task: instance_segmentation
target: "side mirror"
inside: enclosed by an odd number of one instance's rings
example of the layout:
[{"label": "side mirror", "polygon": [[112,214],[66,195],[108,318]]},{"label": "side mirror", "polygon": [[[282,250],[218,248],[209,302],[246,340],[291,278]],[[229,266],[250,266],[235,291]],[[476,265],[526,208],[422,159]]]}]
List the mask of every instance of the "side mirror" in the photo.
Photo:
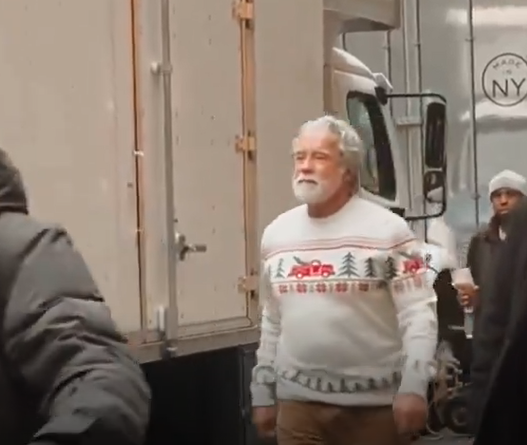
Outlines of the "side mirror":
[{"label": "side mirror", "polygon": [[424,162],[423,193],[429,202],[439,204],[440,208],[436,215],[428,215],[428,217],[434,217],[441,216],[446,210],[446,200],[447,196],[446,192],[447,182],[445,143],[446,143],[446,106],[444,102],[435,101],[428,104],[426,110],[424,149]]},{"label": "side mirror", "polygon": [[424,160],[425,168],[430,169],[439,169],[443,170],[446,166],[445,157],[446,118],[446,104],[435,101],[428,104],[426,109],[425,132]]},{"label": "side mirror", "polygon": [[446,179],[445,175],[443,171],[438,169],[439,170],[429,170],[425,171],[423,179],[423,183],[424,193],[427,198],[430,202],[441,202],[441,190],[445,189],[446,185]]},{"label": "side mirror", "polygon": [[[447,191],[447,179],[446,142],[446,124],[447,120],[446,105],[447,101],[443,95],[431,92],[415,93],[388,93],[381,87],[376,90],[379,101],[395,98],[416,99],[425,100],[426,108],[423,136],[423,194],[427,201],[434,204],[434,208],[438,209],[436,213],[414,216],[406,215],[406,221],[418,221],[435,218],[443,215],[446,211]],[[409,125],[413,125],[411,119]]]}]

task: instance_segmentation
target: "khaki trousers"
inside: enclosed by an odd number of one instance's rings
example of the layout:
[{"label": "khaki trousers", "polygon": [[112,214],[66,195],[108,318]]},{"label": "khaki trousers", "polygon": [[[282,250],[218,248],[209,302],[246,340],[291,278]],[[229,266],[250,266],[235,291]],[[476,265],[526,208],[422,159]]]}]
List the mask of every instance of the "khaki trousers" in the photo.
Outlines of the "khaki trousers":
[{"label": "khaki trousers", "polygon": [[277,423],[277,437],[278,445],[409,445],[412,440],[401,436],[397,433],[391,406],[373,407],[346,407],[307,402],[280,401]]}]

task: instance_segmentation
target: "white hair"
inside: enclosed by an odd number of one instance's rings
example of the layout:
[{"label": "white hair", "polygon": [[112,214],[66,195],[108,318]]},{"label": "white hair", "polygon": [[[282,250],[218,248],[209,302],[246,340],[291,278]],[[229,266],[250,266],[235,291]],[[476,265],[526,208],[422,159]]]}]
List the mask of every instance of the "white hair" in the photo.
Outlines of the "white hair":
[{"label": "white hair", "polygon": [[330,115],[326,115],[316,119],[305,122],[299,129],[297,136],[293,141],[293,148],[295,148],[300,136],[313,132],[320,131],[325,131],[337,137],[339,141],[339,148],[342,154],[345,167],[354,173],[358,173],[361,164],[363,153],[363,143],[357,131],[347,122]]}]

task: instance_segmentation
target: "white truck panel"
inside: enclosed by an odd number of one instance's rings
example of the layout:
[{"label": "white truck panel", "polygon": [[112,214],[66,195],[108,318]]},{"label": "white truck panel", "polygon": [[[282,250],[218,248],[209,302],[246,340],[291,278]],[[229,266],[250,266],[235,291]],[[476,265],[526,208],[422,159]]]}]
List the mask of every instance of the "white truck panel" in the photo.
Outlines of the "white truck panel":
[{"label": "white truck panel", "polygon": [[160,5],[158,0],[133,2],[135,22],[130,24],[134,35],[135,63],[132,67],[135,71],[136,81],[136,114],[137,136],[136,149],[140,154],[143,167],[138,186],[139,192],[143,198],[137,212],[142,215],[143,224],[142,231],[144,235],[142,246],[141,270],[143,275],[143,291],[146,297],[147,327],[154,332],[158,329],[158,321],[156,317],[157,308],[168,307],[168,279],[167,274],[168,244],[165,227],[165,195],[163,145],[163,93],[160,79],[152,74],[152,64],[161,61],[161,20]]},{"label": "white truck panel", "polygon": [[243,173],[240,154],[235,151],[235,139],[242,133],[241,65],[239,50],[240,38],[238,23],[232,18],[232,0],[194,0],[190,2],[183,0],[174,2],[171,17],[174,36],[171,42],[173,62],[175,69],[173,97],[174,115],[175,198],[177,230],[186,235],[191,243],[204,243],[208,252],[191,254],[185,262],[179,262],[177,287],[180,336],[191,335],[249,325],[245,295],[237,291],[238,278],[245,275],[245,238],[243,222]]},{"label": "white truck panel", "polygon": [[[233,17],[231,0],[196,0],[192,1],[171,1],[170,26],[172,31],[170,41],[173,72],[172,83],[174,178],[174,230],[185,235],[190,243],[206,244],[207,252],[189,254],[184,261],[177,261],[177,308],[170,307],[167,285],[167,246],[164,201],[165,197],[163,139],[163,93],[161,80],[151,73],[151,63],[161,60],[160,1],[140,2],[137,12],[139,33],[137,44],[139,57],[138,62],[141,148],[144,152],[145,176],[146,287],[149,298],[149,322],[151,328],[156,328],[155,309],[160,306],[168,307],[169,311],[177,309],[178,339],[200,336],[213,336],[221,332],[251,327],[245,294],[238,291],[238,280],[245,275],[245,236],[244,232],[242,155],[235,151],[236,137],[242,135],[242,120],[240,35],[238,23]],[[233,336],[232,341],[242,341]]]},{"label": "white truck panel", "polygon": [[259,223],[261,230],[277,216],[281,213],[297,204],[294,199],[291,186],[292,164],[292,149],[291,142],[299,127],[304,121],[318,117],[323,114],[323,43],[322,2],[311,2],[309,8],[305,8],[305,0],[264,0],[256,3],[256,66],[257,88],[258,191],[259,199]]},{"label": "white truck panel", "polygon": [[135,183],[133,152],[134,146],[130,22],[129,2],[101,0],[38,1],[26,0],[0,0],[0,145],[9,152],[21,170],[26,183],[33,213],[46,220],[57,221],[66,227],[85,256],[110,306],[120,328],[126,331],[138,330],[140,321],[136,235]]}]

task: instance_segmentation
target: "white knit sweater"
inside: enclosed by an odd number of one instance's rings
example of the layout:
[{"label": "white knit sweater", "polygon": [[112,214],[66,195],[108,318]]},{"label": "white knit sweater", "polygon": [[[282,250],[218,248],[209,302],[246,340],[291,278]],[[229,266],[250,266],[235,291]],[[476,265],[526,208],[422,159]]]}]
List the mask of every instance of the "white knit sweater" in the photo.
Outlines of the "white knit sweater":
[{"label": "white knit sweater", "polygon": [[253,370],[252,393],[254,407],[274,404],[276,399],[316,401],[340,405],[386,405],[391,403],[396,392],[424,395],[435,368],[434,356],[437,340],[436,296],[426,277],[426,267],[419,261],[411,260],[420,245],[403,219],[382,207],[356,196],[352,198],[338,213],[323,219],[309,218],[306,206],[299,206],[279,216],[265,229],[262,241],[262,288],[260,297],[264,304],[262,318],[260,347],[257,352],[257,364]]}]

